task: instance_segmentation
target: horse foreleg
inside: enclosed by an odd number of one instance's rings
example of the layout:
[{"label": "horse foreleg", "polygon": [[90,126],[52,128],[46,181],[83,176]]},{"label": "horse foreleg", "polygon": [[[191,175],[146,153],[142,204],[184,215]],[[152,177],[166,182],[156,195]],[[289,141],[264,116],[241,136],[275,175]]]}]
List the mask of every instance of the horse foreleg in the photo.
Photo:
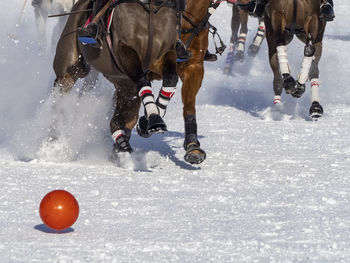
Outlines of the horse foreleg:
[{"label": "horse foreleg", "polygon": [[311,106],[309,110],[309,114],[311,118],[318,118],[322,116],[323,114],[323,108],[320,103],[319,92],[320,83],[319,76],[319,71],[318,64],[321,57],[322,51],[322,42],[319,42],[315,44],[315,58],[312,63],[309,75],[310,80],[311,84]]},{"label": "horse foreleg", "polygon": [[240,11],[239,16],[240,14],[240,22],[241,26],[240,33],[238,38],[237,47],[237,51],[235,55],[235,60],[238,61],[243,62],[245,57],[244,54],[245,50],[245,46],[246,38],[248,31],[247,22],[248,24],[248,13],[244,11]]},{"label": "horse foreleg", "polygon": [[206,157],[206,154],[204,150],[200,148],[200,142],[198,141],[197,128],[196,115],[195,104],[196,100],[196,96],[201,86],[202,81],[204,74],[204,70],[203,63],[191,65],[184,69],[183,74],[181,75],[183,83],[182,90],[182,99],[184,107],[183,112],[185,128],[185,133],[184,148],[186,152],[184,159],[188,162],[192,164],[198,164],[204,161]]}]

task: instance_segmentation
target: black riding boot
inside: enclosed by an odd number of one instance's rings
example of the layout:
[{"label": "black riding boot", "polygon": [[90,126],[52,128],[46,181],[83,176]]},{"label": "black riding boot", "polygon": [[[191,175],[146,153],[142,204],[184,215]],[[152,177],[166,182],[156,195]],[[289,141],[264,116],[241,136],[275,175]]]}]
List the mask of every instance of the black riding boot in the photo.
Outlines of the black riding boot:
[{"label": "black riding boot", "polygon": [[192,57],[192,53],[188,50],[187,50],[185,45],[179,38],[176,43],[176,48],[177,58],[178,62],[181,62],[186,61]]},{"label": "black riding boot", "polygon": [[333,21],[334,17],[335,17],[333,7],[333,0],[327,0],[326,3],[322,3],[320,9],[320,18],[326,21]]}]

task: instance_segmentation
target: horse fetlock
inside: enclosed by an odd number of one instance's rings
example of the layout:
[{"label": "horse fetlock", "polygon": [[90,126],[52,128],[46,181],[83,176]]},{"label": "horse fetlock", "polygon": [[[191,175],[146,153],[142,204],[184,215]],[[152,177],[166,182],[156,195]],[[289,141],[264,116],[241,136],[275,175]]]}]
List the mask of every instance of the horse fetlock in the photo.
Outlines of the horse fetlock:
[{"label": "horse fetlock", "polygon": [[235,62],[236,61],[240,61],[241,63],[243,62],[245,57],[244,55],[244,51],[238,50],[234,57]]},{"label": "horse fetlock", "polygon": [[295,79],[289,74],[283,74],[282,76],[283,82],[283,86],[287,94],[292,94],[295,89],[296,89],[297,85],[297,83]]},{"label": "horse fetlock", "polygon": [[300,98],[303,94],[305,91],[305,84],[302,84],[297,81],[297,86],[296,86],[294,91],[291,94],[292,96],[296,98]]},{"label": "horse fetlock", "polygon": [[315,119],[319,118],[323,116],[323,108],[318,101],[314,101],[311,106],[309,110],[309,116],[314,119]]},{"label": "horse fetlock", "polygon": [[116,153],[123,152],[127,152],[131,153],[133,150],[129,142],[130,137],[129,137],[126,135],[124,130],[117,130],[117,131],[113,133],[112,137],[115,143],[114,144],[114,152]]},{"label": "horse fetlock", "polygon": [[257,54],[259,50],[260,46],[253,44],[251,44],[248,49],[248,55],[252,57],[255,57]]}]

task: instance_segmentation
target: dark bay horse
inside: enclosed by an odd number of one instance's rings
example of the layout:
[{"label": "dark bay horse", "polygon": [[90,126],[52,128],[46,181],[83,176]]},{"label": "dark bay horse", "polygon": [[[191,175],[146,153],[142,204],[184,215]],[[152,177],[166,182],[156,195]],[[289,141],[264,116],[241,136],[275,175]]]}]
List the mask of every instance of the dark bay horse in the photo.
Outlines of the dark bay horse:
[{"label": "dark bay horse", "polygon": [[[281,96],[283,89],[289,94],[297,98],[301,97],[305,90],[305,83],[310,79],[311,87],[311,106],[309,110],[310,117],[315,118],[320,118],[323,114],[323,110],[320,104],[319,93],[319,71],[318,64],[320,60],[322,52],[322,41],[326,25],[325,21],[320,19],[320,0],[270,0],[265,13],[266,35],[269,51],[269,58],[271,67],[274,75],[273,86],[275,95],[274,100],[274,104],[279,104],[281,101]],[[296,80],[292,77],[287,55],[287,45],[293,40],[293,35],[296,35],[299,39],[305,43],[304,54],[300,71]]]},{"label": "dark bay horse", "polygon": [[[250,15],[249,13],[243,10],[239,9],[236,3],[241,1],[233,1],[231,0],[232,4],[231,30],[231,36],[230,40],[229,51],[226,58],[224,70],[224,74],[230,74],[233,67],[234,61],[238,61],[243,62],[245,58],[245,51],[246,39],[248,32],[248,19]],[[252,57],[256,56],[265,37],[265,25],[263,17],[258,17],[258,28],[255,36],[252,43],[249,46],[248,51],[248,55]]]},{"label": "dark bay horse", "polygon": [[[115,87],[115,112],[110,124],[110,129],[114,143],[114,153],[133,151],[129,142],[131,131],[137,122],[141,102],[144,107],[147,124],[146,128],[148,133],[152,134],[166,131],[167,129],[156,104],[151,87],[151,72],[155,73],[163,78],[163,88],[170,93],[175,89],[178,79],[176,71],[176,54],[175,47],[177,36],[177,19],[175,1],[152,0],[150,1],[109,1],[113,2],[108,11],[108,19],[100,19],[101,32],[100,37],[101,47],[97,48],[89,45],[83,45],[77,38],[77,29],[85,24],[90,14],[86,12],[70,15],[57,46],[54,67],[56,78],[54,88],[60,94],[69,93],[78,78],[84,77],[88,73],[90,65],[103,74]],[[74,6],[72,11],[91,9],[91,1],[78,1]],[[55,108],[59,108],[58,101]]]}]

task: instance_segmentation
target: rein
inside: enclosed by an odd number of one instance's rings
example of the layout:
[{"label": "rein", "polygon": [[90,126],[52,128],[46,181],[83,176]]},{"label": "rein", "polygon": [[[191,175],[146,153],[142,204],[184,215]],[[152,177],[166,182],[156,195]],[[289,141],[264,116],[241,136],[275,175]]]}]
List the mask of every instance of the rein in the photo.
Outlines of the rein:
[{"label": "rein", "polygon": [[[198,24],[192,21],[189,17],[184,14],[183,17],[192,27],[193,28],[181,29],[181,33],[184,34],[191,34],[185,44],[186,48],[188,48],[192,42],[194,38],[198,36],[203,30],[209,28],[210,32],[213,36],[216,53],[218,53],[221,55],[226,47],[221,39],[220,35],[217,33],[217,29],[212,25],[209,23],[209,19],[214,12],[218,7],[223,0],[219,0],[215,1],[211,1],[209,5],[208,10],[205,16],[200,20]],[[218,37],[221,45],[218,49],[216,42],[215,43],[215,38],[216,34]],[[211,28],[212,31],[210,31]]]}]

